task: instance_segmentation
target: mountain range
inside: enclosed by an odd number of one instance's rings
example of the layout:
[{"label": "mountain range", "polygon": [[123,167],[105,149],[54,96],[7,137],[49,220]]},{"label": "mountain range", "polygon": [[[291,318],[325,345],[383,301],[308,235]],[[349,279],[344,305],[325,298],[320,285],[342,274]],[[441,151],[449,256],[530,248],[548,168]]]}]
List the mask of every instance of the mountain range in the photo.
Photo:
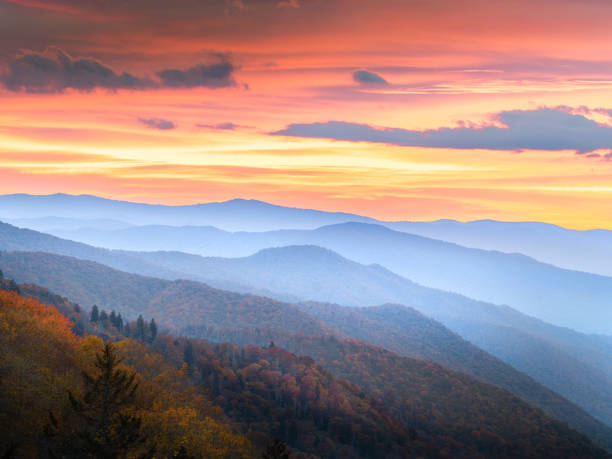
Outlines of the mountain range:
[{"label": "mountain range", "polygon": [[[193,281],[168,281],[120,272],[96,263],[50,254],[9,252],[0,254],[0,264],[6,276],[26,284],[38,283],[86,307],[95,303],[103,309],[120,311],[126,318],[138,314],[155,318],[162,327],[168,327],[177,334],[210,339],[225,340],[234,336],[239,344],[262,344],[260,340],[276,339],[291,342],[291,336],[322,337],[341,340],[349,336],[310,313],[303,308],[252,295],[242,295],[215,289]],[[481,372],[478,379],[486,381],[488,377],[557,418],[588,435],[600,444],[612,438],[612,429],[597,421],[579,408],[511,367],[479,350],[433,321],[409,309],[406,316],[414,321],[414,328],[422,330],[416,347],[405,346],[403,354],[424,355],[442,354],[447,362],[455,360],[455,365]],[[418,366],[417,361],[404,356],[383,372],[389,384],[401,387],[390,369],[400,365]],[[463,405],[465,409],[476,401],[455,401],[454,397],[475,396],[471,389],[465,393],[460,391],[438,403],[452,406]],[[432,377],[432,367],[427,365],[418,371],[419,378]],[[354,324],[360,323],[361,318],[357,314],[349,320]],[[419,347],[433,347],[433,352],[418,351]],[[437,366],[434,374],[450,371]],[[327,367],[333,372],[334,359],[330,359]],[[327,341],[323,341],[319,346],[323,352]],[[429,382],[425,386],[437,387],[437,383]],[[406,375],[398,373],[397,378],[406,379]],[[372,364],[358,363],[369,369]],[[465,377],[448,375],[453,379]],[[370,356],[372,350],[364,352]]]},{"label": "mountain range", "polygon": [[[307,244],[327,248],[353,261],[368,265],[377,264],[422,285],[459,293],[472,298],[496,304],[505,304],[523,313],[560,326],[570,327],[588,333],[612,333],[612,312],[609,293],[612,289],[612,278],[583,272],[564,269],[521,255],[471,248],[391,230],[383,226],[363,223],[342,223],[311,230],[288,230],[252,233],[242,232],[232,233],[213,228],[155,226],[131,228],[109,233],[91,232],[93,236],[79,238],[99,246],[108,247],[132,247],[136,249],[172,250],[179,248],[195,253],[224,254],[231,257],[246,253],[252,254],[265,248]],[[196,258],[180,254],[158,253],[145,255],[150,263],[153,258],[158,266],[174,271],[209,279],[215,277],[192,267],[202,263]],[[119,234],[127,235],[127,239],[117,245],[112,239]],[[361,301],[346,304],[350,305],[365,304]],[[159,275],[155,272],[141,273]]]},{"label": "mountain range", "polygon": [[[156,225],[185,226],[212,226],[230,231],[269,231],[283,229],[314,229],[321,226],[351,222],[375,223],[400,231],[454,243],[467,247],[501,251],[507,253],[522,253],[542,262],[568,269],[612,276],[612,231],[600,229],[578,231],[540,222],[514,222],[487,220],[464,222],[452,220],[440,220],[429,222],[402,221],[390,222],[348,213],[290,208],[253,200],[237,199],[229,201],[185,206],[153,205],[112,200],[86,195],[77,196],[62,194],[42,196],[21,194],[0,196],[0,219],[18,226],[37,230],[97,245],[91,238],[99,238],[98,231],[120,231],[116,235],[103,235],[106,242],[128,250],[158,250],[153,239],[148,246],[136,236],[130,239],[137,245],[120,246],[130,238],[130,232],[122,235],[121,231],[131,226]],[[194,251],[199,244],[183,245],[166,248],[170,250]],[[208,252],[204,255],[243,256],[253,253],[216,253]],[[78,231],[84,228],[89,231]]]}]

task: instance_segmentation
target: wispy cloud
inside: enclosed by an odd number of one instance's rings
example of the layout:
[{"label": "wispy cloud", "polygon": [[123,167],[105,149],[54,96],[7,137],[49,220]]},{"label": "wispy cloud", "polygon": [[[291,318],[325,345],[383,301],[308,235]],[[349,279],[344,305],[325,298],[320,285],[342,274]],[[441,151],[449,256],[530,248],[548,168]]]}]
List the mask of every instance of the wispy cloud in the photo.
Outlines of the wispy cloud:
[{"label": "wispy cloud", "polygon": [[235,130],[243,128],[249,128],[249,126],[242,125],[231,122],[222,122],[224,123],[212,124],[196,124],[196,127],[214,130]]},{"label": "wispy cloud", "polygon": [[158,118],[139,118],[138,121],[143,124],[151,128],[162,130],[171,130],[176,128],[175,123],[169,120]]},{"label": "wispy cloud", "polygon": [[337,140],[382,143],[404,146],[413,146],[437,148],[507,150],[511,151],[532,150],[573,150],[580,154],[589,153],[599,149],[612,149],[612,127],[599,123],[580,114],[571,113],[561,108],[541,108],[533,110],[504,111],[493,116],[489,124],[477,125],[470,123],[456,127],[448,127],[421,131],[386,127],[375,127],[370,125],[337,121],[318,122],[307,124],[291,124],[287,128],[271,133],[277,135],[299,137],[322,138]]}]

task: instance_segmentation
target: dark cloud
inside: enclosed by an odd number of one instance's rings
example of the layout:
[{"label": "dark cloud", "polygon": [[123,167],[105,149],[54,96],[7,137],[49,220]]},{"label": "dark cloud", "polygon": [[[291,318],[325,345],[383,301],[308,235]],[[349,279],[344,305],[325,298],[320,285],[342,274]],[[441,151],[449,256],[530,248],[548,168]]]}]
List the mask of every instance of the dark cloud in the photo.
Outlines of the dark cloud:
[{"label": "dark cloud", "polygon": [[233,75],[236,68],[227,55],[215,55],[217,62],[206,64],[200,64],[185,70],[173,69],[168,69],[157,73],[162,85],[166,87],[179,88],[192,88],[196,87],[217,88],[231,87],[236,85]]},{"label": "dark cloud", "polygon": [[147,79],[138,78],[129,73],[117,73],[97,60],[86,57],[73,58],[67,53],[57,47],[50,47],[41,53],[29,51],[21,53],[10,63],[6,72],[0,76],[0,81],[9,91],[23,91],[35,93],[48,93],[61,92],[69,88],[85,91],[90,91],[96,88],[103,88],[111,90],[122,89],[142,89],[154,86],[154,83]]},{"label": "dark cloud", "polygon": [[246,128],[248,126],[245,126],[237,124],[230,122],[223,122],[225,123],[213,124],[196,124],[196,127],[217,130],[234,130],[242,128]]},{"label": "dark cloud", "polygon": [[541,108],[534,110],[505,111],[496,115],[493,120],[497,124],[476,125],[470,124],[452,128],[443,128],[419,131],[396,128],[380,128],[362,124],[334,121],[306,124],[291,124],[285,129],[271,133],[275,135],[331,139],[346,141],[359,141],[392,144],[402,146],[414,146],[438,148],[467,149],[511,150],[519,151],[524,150],[574,150],[581,155],[595,150],[612,148],[612,127],[600,124],[580,114],[573,114],[564,109],[548,108]]},{"label": "dark cloud", "polygon": [[358,70],[353,73],[353,80],[358,83],[361,84],[369,85],[373,84],[378,85],[388,85],[388,82],[384,78],[377,74],[366,70]]},{"label": "dark cloud", "polygon": [[139,122],[148,126],[155,129],[164,130],[170,130],[176,128],[176,125],[172,121],[158,118],[139,118]]},{"label": "dark cloud", "polygon": [[159,87],[182,88],[204,87],[214,89],[237,85],[232,75],[236,68],[227,55],[219,54],[212,55],[212,63],[196,65],[185,70],[169,69],[158,72],[159,81],[138,77],[126,72],[119,73],[97,60],[90,57],[82,57],[74,58],[60,48],[50,47],[42,52],[24,51],[8,64],[6,71],[0,74],[0,83],[9,91],[23,91],[33,93],[56,93],[71,89],[82,91],[91,91],[98,88],[112,90],[125,89],[140,90]]}]

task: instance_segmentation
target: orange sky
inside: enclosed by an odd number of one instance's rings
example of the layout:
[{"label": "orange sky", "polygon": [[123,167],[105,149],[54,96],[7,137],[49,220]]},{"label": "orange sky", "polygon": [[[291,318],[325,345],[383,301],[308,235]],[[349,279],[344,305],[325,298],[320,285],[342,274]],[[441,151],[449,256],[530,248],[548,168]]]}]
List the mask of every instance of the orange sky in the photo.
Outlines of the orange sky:
[{"label": "orange sky", "polygon": [[[400,0],[202,1],[0,0],[0,193],[85,193],[120,199],[173,204],[203,202],[241,197],[259,199],[285,205],[354,212],[392,220],[471,219],[540,220],[575,228],[612,227],[612,156],[611,113],[612,103],[612,61],[609,56],[612,3],[603,0],[481,1]],[[408,137],[425,130],[437,137],[440,128],[451,128],[450,145],[422,146],[410,142],[337,140],[332,136],[270,135],[291,125],[330,122],[369,126],[388,137],[390,127],[408,131]],[[567,116],[569,138],[546,124],[526,140],[506,140],[501,147],[483,136],[487,126],[506,128],[500,117],[504,112],[535,113],[546,107]],[[476,144],[467,149],[456,137],[465,134],[477,137]],[[364,69],[373,80],[360,80],[353,73]],[[576,154],[583,142],[590,144]]]}]

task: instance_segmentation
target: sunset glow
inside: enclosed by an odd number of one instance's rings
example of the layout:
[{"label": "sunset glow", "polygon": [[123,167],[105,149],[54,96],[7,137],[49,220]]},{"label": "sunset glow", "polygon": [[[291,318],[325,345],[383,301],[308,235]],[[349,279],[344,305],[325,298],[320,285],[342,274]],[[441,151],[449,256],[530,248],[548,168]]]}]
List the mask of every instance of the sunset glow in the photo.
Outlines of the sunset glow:
[{"label": "sunset glow", "polygon": [[[389,220],[473,219],[539,220],[579,229],[612,226],[612,69],[609,22],[612,4],[604,1],[475,1],[255,0],[183,1],[170,8],[162,1],[0,0],[0,100],[0,193],[82,193],[150,203],[181,204],[248,198],[289,206],[352,212]],[[506,141],[505,132],[513,127],[501,119],[508,111],[518,122],[534,126],[527,116],[543,113],[533,137]],[[549,113],[569,123],[546,133]],[[342,133],[331,132],[330,121],[342,122]],[[364,130],[366,137],[350,137]]]}]

